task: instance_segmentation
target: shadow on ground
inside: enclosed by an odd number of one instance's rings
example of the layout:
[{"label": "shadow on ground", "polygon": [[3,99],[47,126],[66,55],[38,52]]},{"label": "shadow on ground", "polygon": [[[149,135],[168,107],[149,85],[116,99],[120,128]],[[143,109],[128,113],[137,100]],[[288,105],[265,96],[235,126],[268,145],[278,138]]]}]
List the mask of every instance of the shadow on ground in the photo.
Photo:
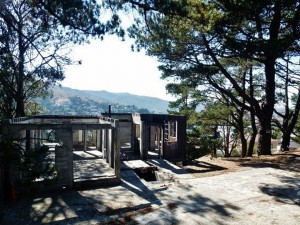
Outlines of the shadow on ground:
[{"label": "shadow on ground", "polygon": [[300,206],[300,183],[299,179],[296,179],[296,177],[279,176],[280,181],[281,179],[282,185],[264,184],[259,187],[262,192],[272,197],[275,201],[286,204],[295,204],[299,206]]},{"label": "shadow on ground", "polygon": [[185,170],[190,173],[205,173],[209,172],[218,171],[227,170],[227,168],[225,167],[220,166],[212,164],[212,163],[198,161],[194,161],[192,162],[187,165],[192,166],[198,167],[196,168],[198,169],[194,169],[189,167],[185,167]]},{"label": "shadow on ground", "polygon": [[288,153],[276,154],[269,156],[259,156],[242,158],[240,157],[233,157],[224,159],[224,160],[237,163],[240,166],[245,167],[260,168],[264,168],[268,167],[278,169],[284,169],[296,172],[300,172],[300,167],[294,166],[294,164],[299,164],[300,157],[300,153],[295,154],[292,152]]},{"label": "shadow on ground", "polygon": [[[192,193],[192,186],[179,184],[176,186],[158,185],[154,185],[149,188],[139,179],[137,180],[129,176],[124,176],[121,186],[78,191],[70,190],[58,191],[54,193],[33,194],[25,196],[19,197],[17,201],[5,207],[2,224],[26,225],[41,224],[57,225],[76,224],[100,224],[104,225],[137,224],[141,224],[141,217],[144,225],[148,220],[153,224],[157,225],[164,224],[179,224],[178,211],[187,211],[198,216],[204,215],[207,213],[216,213],[224,217],[228,217],[231,215],[230,211],[240,209],[226,202],[217,202],[198,193]],[[220,218],[219,224],[224,224]]]}]

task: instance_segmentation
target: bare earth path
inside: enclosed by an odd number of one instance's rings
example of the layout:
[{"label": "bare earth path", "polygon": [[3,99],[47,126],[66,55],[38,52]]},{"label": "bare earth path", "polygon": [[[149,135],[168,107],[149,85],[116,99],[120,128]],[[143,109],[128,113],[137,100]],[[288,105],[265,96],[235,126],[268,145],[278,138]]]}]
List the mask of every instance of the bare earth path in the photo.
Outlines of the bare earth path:
[{"label": "bare earth path", "polygon": [[[202,177],[213,176],[231,172],[246,170],[253,168],[260,168],[269,167],[281,169],[286,169],[291,170],[299,168],[299,164],[295,165],[300,156],[300,150],[295,150],[284,153],[280,153],[270,156],[257,156],[241,158],[240,157],[218,158],[212,158],[209,156],[205,156],[200,158],[187,166],[182,167],[196,177]],[[300,172],[300,170],[297,171]]]},{"label": "bare earth path", "polygon": [[122,171],[122,185],[115,187],[78,191],[67,191],[48,194],[37,194],[30,196],[19,196],[18,201],[6,207],[3,213],[1,224],[55,224],[59,225],[70,224],[146,224],[157,225],[186,224],[190,225],[197,224],[210,224],[229,225],[234,224],[295,225],[300,223],[300,151],[289,152],[289,153],[271,156],[264,156],[242,159],[238,158],[218,159],[212,160],[208,157],[202,157],[191,165],[185,167],[188,173],[181,169],[167,164],[162,171],[168,175],[171,179],[161,182],[146,182],[140,179],[130,170]]}]

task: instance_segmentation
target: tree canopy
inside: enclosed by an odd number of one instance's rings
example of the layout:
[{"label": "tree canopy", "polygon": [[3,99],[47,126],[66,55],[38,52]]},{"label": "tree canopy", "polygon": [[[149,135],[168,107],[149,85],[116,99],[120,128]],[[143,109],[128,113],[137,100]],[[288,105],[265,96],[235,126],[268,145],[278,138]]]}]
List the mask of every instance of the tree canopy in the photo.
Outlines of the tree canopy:
[{"label": "tree canopy", "polygon": [[[129,30],[131,37],[136,38],[136,48],[145,48],[149,55],[156,56],[161,63],[160,68],[163,74],[163,78],[174,78],[178,82],[190,80],[198,91],[203,91],[203,86],[208,86],[230,99],[233,104],[250,112],[254,113],[259,123],[260,133],[260,154],[271,154],[271,134],[273,113],[276,101],[276,84],[278,77],[277,71],[281,60],[288,54],[294,58],[299,56],[300,18],[300,3],[296,0],[265,0],[261,1],[247,0],[234,1],[228,0],[217,0],[207,1],[193,0],[171,1],[147,1],[137,0],[133,1],[127,0],[118,5],[119,0],[114,3],[124,9],[133,8],[138,15],[133,26]],[[253,94],[253,88],[259,90],[259,95]],[[245,83],[243,87],[241,84],[241,78]],[[245,72],[245,77],[241,76]]]},{"label": "tree canopy", "polygon": [[21,116],[25,116],[25,104],[35,97],[43,95],[49,86],[64,78],[64,66],[73,62],[68,58],[69,49],[72,44],[79,44],[88,40],[88,37],[93,36],[100,38],[106,33],[113,31],[119,33],[123,31],[117,28],[120,20],[116,16],[104,23],[100,21],[100,7],[96,0],[1,0],[0,5],[0,90],[2,97],[0,101],[1,111],[4,117]]}]

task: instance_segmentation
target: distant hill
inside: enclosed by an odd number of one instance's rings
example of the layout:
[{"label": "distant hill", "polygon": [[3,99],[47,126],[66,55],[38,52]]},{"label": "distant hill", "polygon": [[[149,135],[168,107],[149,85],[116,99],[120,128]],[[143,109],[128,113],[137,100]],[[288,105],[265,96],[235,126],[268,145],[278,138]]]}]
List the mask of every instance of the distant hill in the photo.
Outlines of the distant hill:
[{"label": "distant hill", "polygon": [[134,112],[143,113],[167,113],[168,105],[168,101],[153,97],[135,95],[127,93],[113,93],[106,91],[100,91],[80,90],[63,87],[55,86],[52,90],[52,95],[45,99],[37,99],[38,103],[42,106],[43,110],[43,114],[72,115],[97,115],[104,112],[108,112],[108,105],[112,105],[112,112],[119,113],[130,113]]}]

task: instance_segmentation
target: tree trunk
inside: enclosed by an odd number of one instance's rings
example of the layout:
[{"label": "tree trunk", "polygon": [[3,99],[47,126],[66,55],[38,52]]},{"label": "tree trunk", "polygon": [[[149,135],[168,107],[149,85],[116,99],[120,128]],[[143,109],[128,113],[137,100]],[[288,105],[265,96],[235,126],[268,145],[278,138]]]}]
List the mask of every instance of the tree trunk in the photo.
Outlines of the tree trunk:
[{"label": "tree trunk", "polygon": [[259,139],[258,152],[259,155],[271,155],[271,123],[273,111],[273,106],[272,108],[264,107],[262,111],[263,111],[263,115],[260,115],[258,116],[260,123]]},{"label": "tree trunk", "polygon": [[[256,119],[255,112],[254,108],[251,108],[250,112],[251,124],[252,130],[251,137],[249,143],[247,154],[248,157],[252,157],[254,149],[255,143],[256,138],[257,134]],[[250,93],[250,97],[253,98],[254,98],[254,94],[253,79],[253,73],[252,66],[249,71],[249,77]]]},{"label": "tree trunk", "polygon": [[24,64],[25,60],[24,59],[25,49],[23,41],[22,26],[21,22],[20,21],[18,28],[18,43],[19,57],[18,68],[19,70],[17,76],[16,83],[17,87],[16,104],[16,117],[21,117],[25,116],[24,95],[24,72],[25,74],[24,68]]},{"label": "tree trunk", "polygon": [[[291,135],[297,122],[299,114],[300,108],[300,89],[298,92],[297,101],[295,107],[295,109],[291,117],[290,122],[289,122],[288,118],[285,118],[284,120],[282,132],[283,134],[282,136],[281,151],[289,151],[289,147],[291,138]],[[287,116],[286,114],[285,116]],[[289,117],[289,114],[288,115]]]},{"label": "tree trunk", "polygon": [[266,80],[265,93],[265,101],[266,102],[262,103],[261,109],[259,113],[257,113],[257,116],[260,122],[261,129],[260,134],[260,143],[258,151],[259,151],[259,154],[264,155],[271,155],[271,123],[274,109],[275,101],[275,58],[271,57],[268,57],[270,58],[266,60],[265,65],[265,76]]},{"label": "tree trunk", "polygon": [[282,141],[280,149],[282,151],[289,151],[290,140],[291,138],[291,134],[287,132],[284,132],[282,136]]},{"label": "tree trunk", "polygon": [[[290,140],[290,136],[291,132],[288,128],[289,126],[290,113],[291,114],[289,106],[289,92],[288,88],[289,84],[289,57],[287,57],[286,71],[285,84],[284,88],[285,92],[284,105],[285,103],[285,112],[283,116],[283,121],[281,129],[282,133],[282,136],[281,151],[289,151]],[[299,94],[298,95],[299,97]]]},{"label": "tree trunk", "polygon": [[247,152],[247,140],[246,140],[244,132],[240,133],[241,144],[242,146],[242,151],[241,156],[244,157],[246,156]]},{"label": "tree trunk", "polygon": [[242,147],[241,152],[241,156],[244,157],[246,156],[247,152],[247,141],[245,137],[244,124],[244,111],[245,111],[243,107],[239,112],[239,116],[237,120],[236,119],[237,123],[237,127],[239,131],[239,134],[241,142]]},{"label": "tree trunk", "polygon": [[248,157],[252,157],[254,149],[256,137],[257,135],[257,130],[255,118],[255,114],[252,109],[250,113],[251,117],[251,122],[252,130],[251,137],[249,143],[247,154]]},{"label": "tree trunk", "polygon": [[224,148],[224,157],[228,157],[230,156],[229,149],[229,145],[230,131],[228,131],[228,126],[223,126],[223,132]]},{"label": "tree trunk", "polygon": [[[240,131],[240,136],[242,147],[241,157],[245,157],[247,153],[247,141],[245,137],[244,126],[244,118],[245,104],[246,102],[244,97],[243,100],[243,106],[240,111],[239,114],[239,120],[238,124]],[[244,92],[246,89],[246,77],[247,73],[245,71],[243,74],[243,78],[242,83]]]},{"label": "tree trunk", "polygon": [[213,146],[212,153],[212,157],[215,158],[217,157],[217,148],[216,143],[217,131],[218,127],[219,126],[215,125],[214,130],[214,137]]},{"label": "tree trunk", "polygon": [[252,157],[253,155],[255,143],[257,132],[258,131],[254,132],[251,134],[251,138],[250,139],[248,148],[247,153],[247,157]]},{"label": "tree trunk", "polygon": [[263,124],[261,124],[261,127],[259,139],[258,154],[261,155],[271,155],[271,122],[270,124],[268,120],[267,123]]}]

